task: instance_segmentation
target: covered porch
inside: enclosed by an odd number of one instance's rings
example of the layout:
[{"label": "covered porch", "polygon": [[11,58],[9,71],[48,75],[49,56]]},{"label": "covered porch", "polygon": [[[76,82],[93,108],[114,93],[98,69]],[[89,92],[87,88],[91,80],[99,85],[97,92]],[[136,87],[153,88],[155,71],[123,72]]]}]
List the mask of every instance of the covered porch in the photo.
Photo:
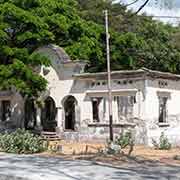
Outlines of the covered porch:
[{"label": "covered porch", "polygon": [[55,132],[59,133],[66,132],[77,132],[78,130],[78,124],[80,117],[78,110],[79,109],[78,102],[75,97],[71,95],[67,95],[62,99],[61,103],[61,107],[58,107],[58,106],[55,100],[50,96],[44,98],[42,105],[42,107],[38,107],[35,103],[34,100],[26,100],[24,106],[24,115],[25,113],[24,120],[24,128],[27,130],[35,130],[40,132],[44,131],[45,132]]},{"label": "covered porch", "polygon": [[24,104],[24,128],[27,130],[46,131],[49,132],[56,132],[57,124],[58,121],[57,120],[58,109],[54,100],[52,97],[49,96],[42,102],[42,106],[40,107],[35,104],[34,100],[31,99],[27,99]]}]

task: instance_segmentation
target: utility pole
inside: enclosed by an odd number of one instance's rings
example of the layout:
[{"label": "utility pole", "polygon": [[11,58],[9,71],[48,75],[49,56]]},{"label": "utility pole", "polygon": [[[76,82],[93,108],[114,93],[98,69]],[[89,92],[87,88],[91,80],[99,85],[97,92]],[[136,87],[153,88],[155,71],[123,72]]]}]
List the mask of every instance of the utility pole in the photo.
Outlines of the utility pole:
[{"label": "utility pole", "polygon": [[108,10],[103,11],[105,12],[105,19],[106,35],[106,44],[107,60],[107,65],[108,81],[108,100],[109,104],[108,102],[109,106],[109,129],[110,141],[113,141],[113,122],[112,107],[112,97],[111,82],[111,74],[110,59],[110,54],[109,41],[110,37],[108,23]]}]

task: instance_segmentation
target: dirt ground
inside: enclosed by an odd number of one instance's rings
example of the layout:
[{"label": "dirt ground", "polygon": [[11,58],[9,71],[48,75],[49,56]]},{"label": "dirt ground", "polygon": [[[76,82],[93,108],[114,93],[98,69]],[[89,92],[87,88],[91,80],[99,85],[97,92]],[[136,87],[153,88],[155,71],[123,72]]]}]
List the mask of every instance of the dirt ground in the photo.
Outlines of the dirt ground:
[{"label": "dirt ground", "polygon": [[[77,143],[61,141],[62,142],[50,142],[49,145],[49,149],[50,151],[58,153],[59,152],[66,155],[70,155],[89,154],[94,154],[98,153],[104,149],[106,145],[102,143]],[[156,150],[152,147],[147,147],[139,145],[138,146],[134,146],[134,149],[132,153],[132,156],[140,156],[147,159],[152,160],[160,160],[166,158],[172,159],[175,157],[173,156],[179,155],[180,157],[180,148],[173,148],[170,150]],[[123,149],[123,151],[126,155],[128,151],[128,147],[127,149]]]},{"label": "dirt ground", "polygon": [[100,155],[102,150],[105,146],[105,144],[97,143],[77,143],[61,141],[62,142],[50,142],[49,145],[49,151],[45,153],[44,154],[44,155],[53,156],[62,156],[70,158],[75,158],[84,159],[102,162],[110,163],[116,165],[123,163],[132,163],[136,162],[141,163],[146,161],[147,162],[156,162],[180,166],[180,160],[174,160],[174,157],[178,155],[180,158],[180,148],[173,148],[170,150],[156,150],[152,147],[139,146],[135,146],[130,158],[128,155],[127,157],[128,149],[124,149],[123,152],[125,155],[122,156],[122,154],[118,155]]},{"label": "dirt ground", "polygon": [[77,143],[61,141],[62,142],[51,142],[49,143],[49,147],[48,149],[53,152],[53,151],[56,152],[56,149],[58,154],[58,151],[62,153],[63,154],[67,155],[71,155],[88,154],[95,154],[101,151],[105,146],[105,144],[101,143]]},{"label": "dirt ground", "polygon": [[134,151],[132,153],[133,156],[139,156],[143,157],[147,159],[154,160],[159,160],[167,158],[172,159],[175,157],[173,156],[180,155],[180,148],[173,148],[170,150],[156,150],[152,147],[153,148],[142,146],[135,146]]}]

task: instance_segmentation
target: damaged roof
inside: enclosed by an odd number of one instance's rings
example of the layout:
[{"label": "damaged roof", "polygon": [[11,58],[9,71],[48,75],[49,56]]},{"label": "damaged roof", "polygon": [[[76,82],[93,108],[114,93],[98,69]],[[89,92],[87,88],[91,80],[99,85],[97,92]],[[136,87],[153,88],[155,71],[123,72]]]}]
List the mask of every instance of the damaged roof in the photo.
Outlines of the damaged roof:
[{"label": "damaged roof", "polygon": [[[142,69],[134,70],[128,70],[112,71],[111,74],[112,78],[132,78],[141,77],[146,78],[144,77],[158,78],[167,79],[180,80],[180,75],[167,72],[164,72],[152,70],[145,68],[140,68]],[[79,79],[98,78],[103,78],[107,77],[107,72],[99,72],[97,73],[87,73],[75,74],[74,77]]]}]

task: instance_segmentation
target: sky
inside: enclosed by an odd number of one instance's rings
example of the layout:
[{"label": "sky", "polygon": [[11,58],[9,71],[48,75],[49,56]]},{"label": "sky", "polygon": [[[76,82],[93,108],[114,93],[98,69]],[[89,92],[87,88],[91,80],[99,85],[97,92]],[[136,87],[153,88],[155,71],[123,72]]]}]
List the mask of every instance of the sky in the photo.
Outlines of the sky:
[{"label": "sky", "polygon": [[[156,0],[150,0],[150,4],[149,2],[145,7],[141,12],[141,13],[145,12],[150,15],[163,16],[178,16],[180,17],[180,4],[180,0],[174,0],[173,8],[171,9],[163,8],[156,4]],[[176,24],[180,22],[180,19],[169,19],[160,18],[161,21],[170,23],[175,25]],[[132,9],[136,10],[142,5],[145,0],[140,0],[139,2],[129,7],[129,8],[133,8]],[[135,0],[121,0],[122,2],[130,4],[128,3],[130,3],[134,1]],[[172,0],[168,0],[170,1]]]}]

